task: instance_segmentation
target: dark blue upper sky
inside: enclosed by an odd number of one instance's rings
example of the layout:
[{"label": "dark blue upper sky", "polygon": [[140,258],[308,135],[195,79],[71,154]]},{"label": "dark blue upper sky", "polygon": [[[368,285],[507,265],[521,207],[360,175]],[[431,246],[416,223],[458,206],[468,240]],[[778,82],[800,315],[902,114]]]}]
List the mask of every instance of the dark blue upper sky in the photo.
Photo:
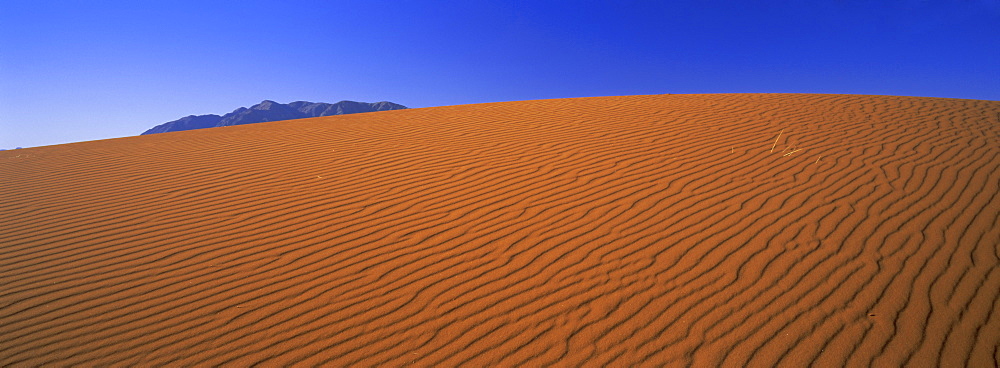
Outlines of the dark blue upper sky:
[{"label": "dark blue upper sky", "polygon": [[268,99],[284,103],[300,100],[323,102],[386,100],[414,107],[550,98],[675,93],[791,92],[898,95],[1000,100],[1000,0],[944,0],[626,1],[82,1],[4,0],[0,13],[0,148],[27,147],[135,135],[154,125],[192,114],[221,114]]}]

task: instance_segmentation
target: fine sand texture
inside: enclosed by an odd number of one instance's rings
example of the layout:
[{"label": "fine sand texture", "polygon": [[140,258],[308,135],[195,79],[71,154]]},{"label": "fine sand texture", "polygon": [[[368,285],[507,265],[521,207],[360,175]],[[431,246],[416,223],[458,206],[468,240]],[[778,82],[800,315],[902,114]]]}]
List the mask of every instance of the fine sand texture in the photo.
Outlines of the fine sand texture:
[{"label": "fine sand texture", "polygon": [[711,94],[581,98],[464,105],[327,117],[86,142],[0,152],[0,366],[467,366],[754,366],[996,366],[1000,354],[1000,102],[887,96],[787,94]]}]

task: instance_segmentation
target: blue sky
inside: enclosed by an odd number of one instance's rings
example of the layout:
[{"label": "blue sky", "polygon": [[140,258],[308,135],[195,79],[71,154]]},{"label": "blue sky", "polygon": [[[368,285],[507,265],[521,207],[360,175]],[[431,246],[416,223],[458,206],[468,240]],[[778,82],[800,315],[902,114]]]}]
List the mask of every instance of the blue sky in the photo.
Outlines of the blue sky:
[{"label": "blue sky", "polygon": [[554,98],[671,93],[827,93],[896,95],[1000,100],[1000,0],[946,0],[600,1],[123,1],[84,1],[4,0],[0,9],[0,148],[27,147],[136,135],[155,125],[191,114],[221,114],[268,99],[283,102],[390,101],[413,107]]}]

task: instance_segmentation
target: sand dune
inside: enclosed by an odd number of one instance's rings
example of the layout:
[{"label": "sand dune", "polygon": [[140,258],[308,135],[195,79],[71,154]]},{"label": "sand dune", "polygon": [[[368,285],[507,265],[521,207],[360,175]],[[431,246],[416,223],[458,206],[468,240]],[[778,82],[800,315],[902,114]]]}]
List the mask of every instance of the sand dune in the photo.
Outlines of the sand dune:
[{"label": "sand dune", "polygon": [[995,366],[1000,354],[1000,102],[858,95],[721,94],[584,98],[467,105],[338,116],[106,140],[0,152],[0,366],[251,366],[659,366]]}]

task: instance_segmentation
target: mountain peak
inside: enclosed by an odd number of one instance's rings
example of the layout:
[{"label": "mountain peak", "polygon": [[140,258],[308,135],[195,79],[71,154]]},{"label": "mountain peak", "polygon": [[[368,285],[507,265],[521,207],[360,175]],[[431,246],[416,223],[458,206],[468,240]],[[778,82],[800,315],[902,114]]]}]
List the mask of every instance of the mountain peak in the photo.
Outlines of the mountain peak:
[{"label": "mountain peak", "polygon": [[142,133],[143,135],[158,133],[237,125],[335,115],[404,109],[408,107],[388,102],[367,103],[343,100],[334,104],[303,101],[297,101],[287,104],[283,104],[270,100],[264,100],[249,108],[241,107],[223,116],[215,115],[190,115],[177,120],[158,125]]},{"label": "mountain peak", "polygon": [[287,107],[287,105],[283,105],[274,101],[270,100],[263,100],[262,102],[252,106],[250,109],[253,110],[269,110],[282,107],[282,106]]}]

